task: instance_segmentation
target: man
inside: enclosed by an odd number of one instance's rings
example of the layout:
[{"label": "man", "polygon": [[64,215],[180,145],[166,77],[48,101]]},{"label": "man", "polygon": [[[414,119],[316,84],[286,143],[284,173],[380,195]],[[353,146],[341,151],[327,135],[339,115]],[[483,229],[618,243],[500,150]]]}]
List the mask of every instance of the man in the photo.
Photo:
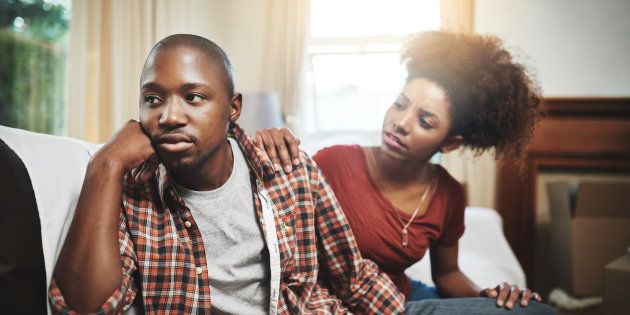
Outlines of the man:
[{"label": "man", "polygon": [[118,313],[128,308],[137,299],[141,299],[146,313],[214,313],[250,314],[265,313],[396,313],[402,311],[403,299],[388,278],[380,273],[374,263],[361,258],[348,224],[330,188],[313,162],[302,154],[297,172],[275,174],[267,157],[256,150],[252,142],[235,123],[241,112],[241,94],[234,92],[233,70],[229,60],[221,48],[207,39],[192,35],[172,35],[159,42],[149,54],[141,75],[140,122],[129,121],[90,161],[75,215],[56,266],[49,294],[52,307],[55,311]]}]

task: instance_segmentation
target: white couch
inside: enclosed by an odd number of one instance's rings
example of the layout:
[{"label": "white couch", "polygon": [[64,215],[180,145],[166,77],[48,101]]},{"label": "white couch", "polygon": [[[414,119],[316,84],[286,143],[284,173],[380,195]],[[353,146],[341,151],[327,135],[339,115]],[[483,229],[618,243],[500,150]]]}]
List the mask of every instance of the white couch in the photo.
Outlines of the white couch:
[{"label": "white couch", "polygon": [[[50,282],[54,265],[64,240],[76,206],[87,164],[92,154],[97,150],[99,146],[74,139],[41,134],[0,126],[0,138],[20,157],[26,168],[30,177],[39,213],[43,254],[45,263],[46,285]],[[469,207],[466,211],[466,230],[460,242],[459,264],[462,269],[474,282],[483,287],[492,287],[503,281],[514,283],[522,287],[525,283],[525,277],[522,269],[507,243],[502,231],[502,221],[497,212],[491,209]],[[409,276],[431,284],[429,257],[425,257],[422,261],[409,268],[407,272]],[[42,301],[46,301],[46,296],[41,296]]]}]

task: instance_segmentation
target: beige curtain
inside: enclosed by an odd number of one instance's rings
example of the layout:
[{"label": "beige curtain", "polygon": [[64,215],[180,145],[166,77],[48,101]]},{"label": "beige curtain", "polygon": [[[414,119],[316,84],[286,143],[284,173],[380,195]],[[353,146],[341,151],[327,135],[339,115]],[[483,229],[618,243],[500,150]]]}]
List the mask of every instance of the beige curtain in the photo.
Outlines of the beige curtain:
[{"label": "beige curtain", "polygon": [[[459,149],[458,151],[443,155],[441,163],[454,177],[466,186],[469,205],[495,208],[496,178],[496,163],[493,154],[487,153],[475,158],[472,153],[468,150]],[[447,30],[463,32],[473,32],[474,4],[473,0],[441,0],[441,18],[442,28]]]},{"label": "beige curtain", "polygon": [[72,3],[73,16],[71,22],[71,39],[68,63],[67,97],[66,108],[66,135],[96,143],[104,142],[126,121],[131,118],[138,119],[139,78],[147,54],[156,41],[170,34],[179,33],[190,33],[210,37],[209,30],[222,21],[209,15],[218,6],[215,2],[199,0],[147,0],[139,1],[117,0],[77,0]]},{"label": "beige curtain", "polygon": [[309,30],[309,22],[310,0],[269,0],[266,14],[263,59],[262,86],[263,90],[277,93],[288,127],[292,127],[294,116],[297,111],[303,85],[304,63],[306,43]]}]

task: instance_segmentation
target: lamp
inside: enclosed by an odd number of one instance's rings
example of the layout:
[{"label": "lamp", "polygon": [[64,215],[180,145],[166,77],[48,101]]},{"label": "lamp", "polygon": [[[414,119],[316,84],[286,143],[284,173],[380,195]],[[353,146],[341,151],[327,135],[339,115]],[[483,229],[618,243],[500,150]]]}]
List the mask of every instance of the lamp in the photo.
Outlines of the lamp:
[{"label": "lamp", "polygon": [[252,136],[255,131],[264,128],[280,128],[284,126],[282,115],[277,94],[273,92],[257,92],[253,93],[243,93],[242,106],[242,112],[237,122],[249,136]]}]

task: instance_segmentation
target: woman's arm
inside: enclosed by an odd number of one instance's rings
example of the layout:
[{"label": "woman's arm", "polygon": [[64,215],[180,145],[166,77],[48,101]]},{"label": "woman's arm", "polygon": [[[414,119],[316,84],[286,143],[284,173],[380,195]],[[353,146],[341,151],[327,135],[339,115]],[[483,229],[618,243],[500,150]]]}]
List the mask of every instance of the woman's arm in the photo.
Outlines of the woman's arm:
[{"label": "woman's arm", "polygon": [[541,301],[540,295],[527,288],[523,290],[519,289],[516,285],[510,285],[505,282],[494,288],[487,288],[482,290],[477,286],[459,269],[458,262],[458,243],[450,245],[439,244],[431,248],[431,255],[432,277],[435,284],[440,295],[446,297],[475,297],[484,296],[497,299],[496,305],[500,307],[504,306],[508,309],[512,309],[518,298],[521,298],[521,306],[526,307],[530,299],[534,299],[539,302]]}]

